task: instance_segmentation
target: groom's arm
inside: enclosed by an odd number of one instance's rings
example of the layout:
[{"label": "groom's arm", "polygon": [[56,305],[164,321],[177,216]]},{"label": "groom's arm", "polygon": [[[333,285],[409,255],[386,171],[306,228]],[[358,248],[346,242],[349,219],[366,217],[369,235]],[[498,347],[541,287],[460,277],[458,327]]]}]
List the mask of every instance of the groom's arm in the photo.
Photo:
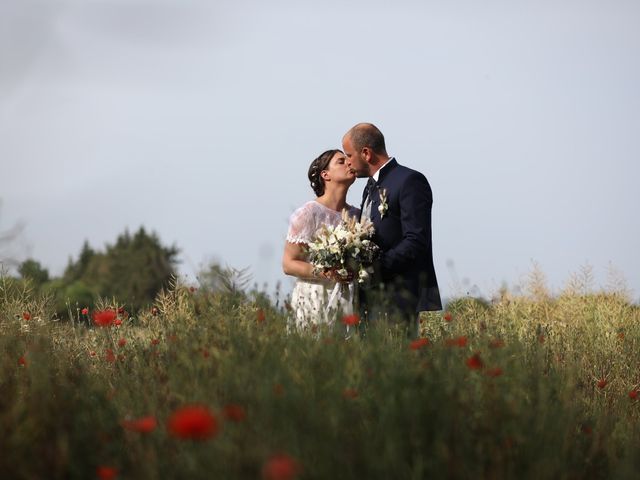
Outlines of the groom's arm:
[{"label": "groom's arm", "polygon": [[383,277],[389,277],[405,271],[413,265],[417,260],[426,255],[431,241],[431,222],[432,194],[430,186],[426,178],[420,172],[414,172],[406,180],[401,189],[399,199],[400,219],[403,238],[399,243],[383,254],[382,261]]}]

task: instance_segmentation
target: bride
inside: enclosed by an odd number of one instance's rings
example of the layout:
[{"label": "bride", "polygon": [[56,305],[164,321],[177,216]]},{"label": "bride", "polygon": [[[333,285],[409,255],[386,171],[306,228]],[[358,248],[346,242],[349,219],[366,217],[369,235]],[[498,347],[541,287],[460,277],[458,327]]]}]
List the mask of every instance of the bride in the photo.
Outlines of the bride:
[{"label": "bride", "polygon": [[[291,298],[291,304],[295,325],[300,328],[308,327],[320,324],[332,324],[338,314],[346,315],[353,313],[353,275],[343,279],[337,275],[335,271],[318,271],[307,259],[305,249],[312,240],[317,230],[324,225],[336,226],[340,224],[342,211],[346,208],[350,215],[359,218],[359,209],[349,206],[346,202],[347,191],[356,179],[356,173],[347,164],[345,154],[339,150],[327,150],[311,163],[308,173],[310,184],[317,198],[306,203],[294,211],[290,218],[283,258],[283,269],[285,274],[297,277]],[[336,287],[337,282],[346,283],[348,288]]]}]

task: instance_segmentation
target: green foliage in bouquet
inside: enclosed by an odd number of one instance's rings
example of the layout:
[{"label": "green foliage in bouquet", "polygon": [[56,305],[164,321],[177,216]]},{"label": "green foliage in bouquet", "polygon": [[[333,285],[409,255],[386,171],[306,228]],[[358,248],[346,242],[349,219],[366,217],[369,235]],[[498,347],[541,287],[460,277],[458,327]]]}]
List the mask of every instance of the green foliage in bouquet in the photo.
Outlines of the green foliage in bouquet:
[{"label": "green foliage in bouquet", "polygon": [[347,210],[343,210],[341,223],[334,227],[325,225],[317,232],[315,238],[308,246],[308,261],[317,268],[325,270],[335,270],[340,276],[345,277],[350,273],[357,273],[358,282],[365,282],[372,271],[373,263],[380,253],[380,249],[372,240],[374,233],[373,224],[367,220],[359,222],[348,214]]}]

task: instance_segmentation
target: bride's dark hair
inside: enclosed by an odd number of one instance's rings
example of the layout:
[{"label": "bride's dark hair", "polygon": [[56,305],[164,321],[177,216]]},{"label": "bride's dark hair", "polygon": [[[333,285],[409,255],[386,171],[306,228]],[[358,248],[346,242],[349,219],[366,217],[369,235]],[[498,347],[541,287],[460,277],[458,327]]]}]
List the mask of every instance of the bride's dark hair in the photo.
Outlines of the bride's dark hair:
[{"label": "bride's dark hair", "polygon": [[342,153],[341,150],[335,149],[324,151],[319,157],[313,160],[309,168],[308,175],[311,187],[317,196],[319,197],[324,194],[325,188],[325,184],[324,180],[320,175],[322,171],[327,169],[331,160],[336,153]]}]

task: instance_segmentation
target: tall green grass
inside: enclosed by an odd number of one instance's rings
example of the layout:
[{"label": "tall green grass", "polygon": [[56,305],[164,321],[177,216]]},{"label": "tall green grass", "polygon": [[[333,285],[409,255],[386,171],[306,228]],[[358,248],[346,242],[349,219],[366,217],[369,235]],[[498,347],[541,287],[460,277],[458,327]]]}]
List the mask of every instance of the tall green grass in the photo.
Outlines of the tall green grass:
[{"label": "tall green grass", "polygon": [[[283,453],[296,461],[298,479],[422,478],[634,478],[640,468],[640,402],[632,398],[640,383],[640,309],[620,293],[590,293],[571,291],[552,297],[542,289],[516,296],[506,294],[492,303],[462,297],[449,303],[448,314],[425,315],[420,327],[429,344],[413,344],[402,334],[380,326],[345,341],[342,331],[286,332],[286,311],[266,303],[263,296],[175,288],[158,298],[159,315],[144,312],[114,328],[86,327],[73,312],[71,321],[52,321],[50,304],[4,282],[0,286],[0,471],[3,478],[96,478],[98,466],[116,467],[120,478],[259,478],[268,474],[263,467],[274,454]],[[176,409],[189,404],[207,405],[221,426],[217,433],[205,441],[175,439],[166,429],[166,421]],[[123,429],[123,420],[154,416],[159,426],[148,434]],[[226,405],[240,406],[247,414],[240,422],[224,418]],[[107,348],[113,351],[115,360],[110,362]]]}]

